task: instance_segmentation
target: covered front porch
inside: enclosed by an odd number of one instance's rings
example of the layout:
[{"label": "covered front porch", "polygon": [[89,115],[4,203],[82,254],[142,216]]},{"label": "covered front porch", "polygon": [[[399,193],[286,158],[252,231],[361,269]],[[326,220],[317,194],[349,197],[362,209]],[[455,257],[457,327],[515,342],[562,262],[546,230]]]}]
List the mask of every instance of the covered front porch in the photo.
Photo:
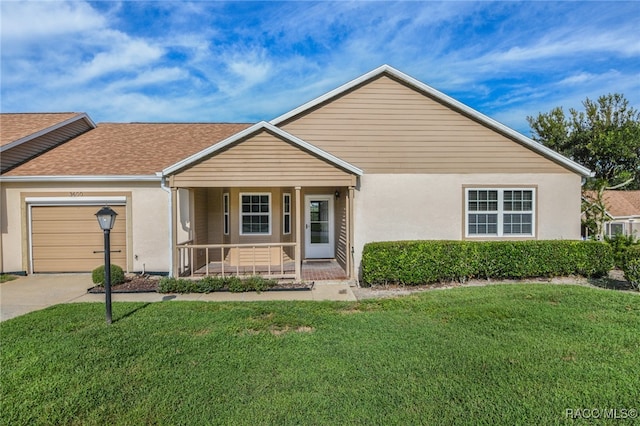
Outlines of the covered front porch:
[{"label": "covered front porch", "polygon": [[183,161],[163,170],[162,174],[171,191],[172,276],[219,275],[262,275],[275,278],[304,279],[303,263],[319,259],[334,260],[348,278],[354,278],[354,268],[352,263],[354,195],[362,170],[266,122],[261,122]]},{"label": "covered front porch", "polygon": [[271,278],[300,280],[337,279],[348,279],[353,277],[353,267],[350,252],[352,237],[352,213],[353,187],[231,187],[218,188],[176,188],[172,193],[175,197],[173,204],[175,208],[173,233],[178,241],[174,248],[174,276],[194,276],[260,275]]}]

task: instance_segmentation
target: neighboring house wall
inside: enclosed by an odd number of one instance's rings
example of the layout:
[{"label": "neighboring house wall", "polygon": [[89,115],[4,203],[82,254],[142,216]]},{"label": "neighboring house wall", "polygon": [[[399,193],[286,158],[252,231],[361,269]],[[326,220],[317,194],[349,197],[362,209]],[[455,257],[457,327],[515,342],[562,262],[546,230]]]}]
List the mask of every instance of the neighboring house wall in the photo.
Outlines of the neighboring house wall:
[{"label": "neighboring house wall", "polygon": [[[15,183],[3,182],[0,190],[2,199],[1,221],[3,261],[3,272],[29,272],[29,233],[27,197],[49,197],[60,200],[60,204],[70,205],[74,202],[86,202],[88,197],[99,201],[101,197],[122,196],[127,197],[127,213],[129,218],[127,236],[129,250],[128,256],[128,266],[121,265],[131,271],[169,272],[169,233],[168,204],[169,194],[160,188],[159,182],[137,183],[60,183]],[[96,233],[101,232],[96,220]],[[96,212],[101,206],[97,203]],[[101,250],[102,246],[95,249]]]}]

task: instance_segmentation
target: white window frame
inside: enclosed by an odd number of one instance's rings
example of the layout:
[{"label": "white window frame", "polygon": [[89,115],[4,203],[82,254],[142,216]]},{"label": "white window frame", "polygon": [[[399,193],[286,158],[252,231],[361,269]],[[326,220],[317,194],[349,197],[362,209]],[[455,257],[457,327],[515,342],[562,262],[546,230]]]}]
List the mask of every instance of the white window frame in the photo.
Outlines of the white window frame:
[{"label": "white window frame", "polygon": [[229,235],[230,233],[230,202],[229,193],[223,193],[223,235]]},{"label": "white window frame", "polygon": [[609,237],[613,237],[617,234],[615,233],[614,233],[612,228],[615,226],[619,225],[620,226],[622,230],[621,234],[625,236],[627,235],[627,229],[626,222],[618,221],[612,221],[607,223],[606,224],[606,233]]},{"label": "white window frame", "polygon": [[[465,212],[464,225],[464,234],[466,238],[532,238],[536,236],[537,222],[536,212],[537,210],[537,191],[535,187],[466,187],[464,193],[464,208]],[[497,205],[498,209],[495,211],[469,211],[469,191],[497,191],[498,198]],[[477,213],[497,214],[497,233],[493,234],[469,234],[469,215]],[[532,203],[531,210],[515,211],[508,211],[504,210],[504,195],[505,191],[530,191],[532,194]],[[519,214],[517,213],[527,214],[531,214],[531,233],[522,234],[504,233],[504,218],[505,214]]]},{"label": "white window frame", "polygon": [[[291,221],[291,193],[283,193],[283,199],[282,208],[283,216],[282,229],[283,235],[290,235],[292,226]],[[286,220],[287,216],[289,220],[289,229],[287,230],[286,224]],[[288,211],[286,209],[288,203]],[[286,201],[288,197],[288,202]]]},{"label": "white window frame", "polygon": [[[243,236],[267,236],[272,234],[272,200],[271,193],[260,192],[241,192],[239,199],[239,234]],[[242,208],[243,204],[243,196],[267,196],[269,209],[268,213],[258,213],[252,212],[244,213]],[[268,233],[247,233],[243,232],[243,217],[246,216],[268,216]]]}]

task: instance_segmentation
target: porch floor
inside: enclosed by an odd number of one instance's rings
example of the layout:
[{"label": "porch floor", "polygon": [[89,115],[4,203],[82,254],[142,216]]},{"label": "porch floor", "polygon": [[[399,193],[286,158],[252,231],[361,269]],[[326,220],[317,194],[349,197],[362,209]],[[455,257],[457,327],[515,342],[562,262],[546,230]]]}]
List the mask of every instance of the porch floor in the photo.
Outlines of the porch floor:
[{"label": "porch floor", "polygon": [[[301,271],[303,281],[343,280],[347,280],[347,275],[340,265],[333,259],[321,260],[303,261]],[[238,273],[241,275],[247,275],[252,274],[254,270],[254,266],[244,266],[236,267],[225,263],[224,268],[225,275]],[[222,274],[222,262],[209,262],[209,275],[218,275]],[[295,265],[293,261],[283,263],[282,271],[286,274],[295,274]],[[269,270],[268,265],[255,265],[255,274],[268,274]],[[194,272],[194,276],[204,276],[207,269],[203,266]],[[270,268],[272,274],[280,273],[281,269],[280,265],[275,265]]]}]

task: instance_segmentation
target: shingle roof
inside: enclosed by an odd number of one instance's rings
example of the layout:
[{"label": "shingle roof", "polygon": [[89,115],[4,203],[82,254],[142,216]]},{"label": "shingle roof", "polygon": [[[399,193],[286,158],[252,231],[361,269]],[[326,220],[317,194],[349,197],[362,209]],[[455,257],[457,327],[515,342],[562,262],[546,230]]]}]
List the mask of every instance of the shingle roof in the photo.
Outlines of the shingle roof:
[{"label": "shingle roof", "polygon": [[210,124],[198,123],[99,123],[97,127],[8,172],[2,176],[114,176],[153,175],[167,167],[204,149],[250,126],[250,124],[234,123],[214,123]]},{"label": "shingle roof", "polygon": [[66,112],[64,113],[4,113],[0,114],[0,147],[17,140],[21,139],[65,121],[81,114],[74,112]]},{"label": "shingle roof", "polygon": [[640,190],[628,191],[619,191],[611,190],[604,192],[603,197],[607,211],[611,217],[621,217],[640,216]]}]

